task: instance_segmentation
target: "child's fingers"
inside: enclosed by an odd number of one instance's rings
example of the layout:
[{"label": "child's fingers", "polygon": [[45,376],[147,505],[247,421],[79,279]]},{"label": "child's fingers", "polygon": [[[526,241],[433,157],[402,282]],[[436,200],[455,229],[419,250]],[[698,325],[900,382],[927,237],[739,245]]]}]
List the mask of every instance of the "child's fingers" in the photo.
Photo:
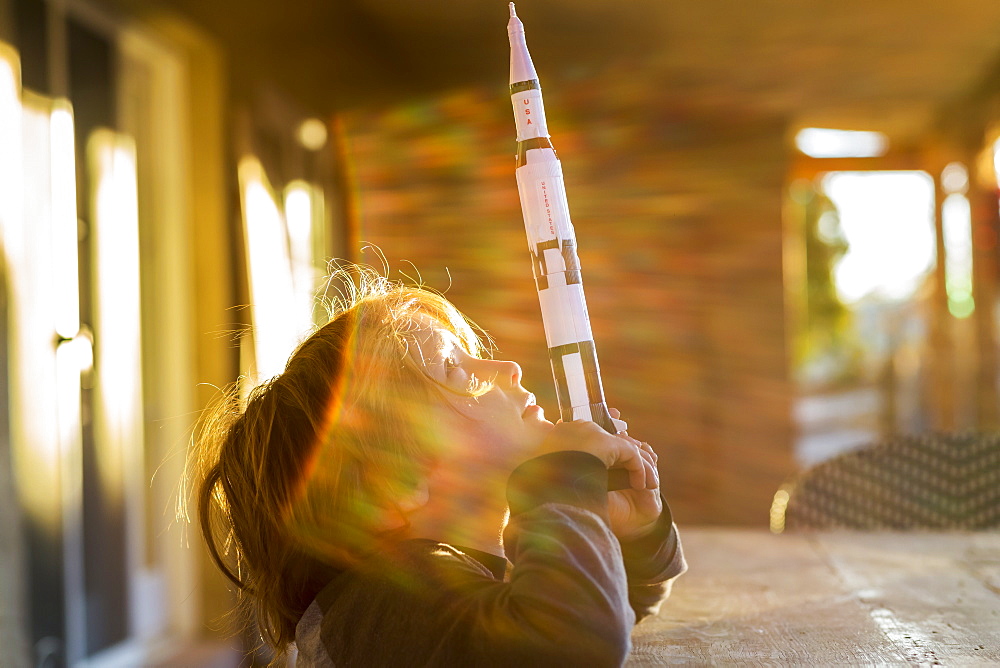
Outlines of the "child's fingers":
[{"label": "child's fingers", "polygon": [[539,449],[540,453],[568,450],[578,450],[595,455],[603,461],[608,468],[623,468],[628,472],[630,488],[637,490],[657,489],[659,483],[655,453],[650,446],[623,433],[613,436],[591,421],[578,420],[568,423],[558,423]]},{"label": "child's fingers", "polygon": [[636,446],[640,449],[640,454],[651,464],[655,466],[656,461],[656,457],[654,452],[647,446],[649,445],[644,443],[640,443]]},{"label": "child's fingers", "polygon": [[643,445],[650,449],[642,449],[643,455],[647,455],[646,460],[649,467],[649,474],[646,480],[646,489],[657,489],[659,486],[659,477],[656,462],[656,455],[648,445],[644,443]]},{"label": "child's fingers", "polygon": [[634,489],[656,489],[659,485],[659,481],[658,472],[656,468],[657,456],[655,452],[648,443],[641,442],[625,433],[620,433],[615,436],[621,440],[627,441],[630,444],[635,447],[636,451],[643,461],[644,472],[643,479],[643,483],[641,487],[636,487],[634,479],[630,477],[630,481]]},{"label": "child's fingers", "polygon": [[619,443],[616,466],[625,468],[629,474],[630,487],[636,490],[655,489],[658,485],[658,476],[654,463],[646,452],[628,441]]},{"label": "child's fingers", "polygon": [[655,489],[658,485],[658,474],[656,468],[656,463],[651,454],[639,446],[639,452],[643,459],[646,471],[645,484],[644,489]]},{"label": "child's fingers", "polygon": [[659,485],[659,478],[657,468],[657,457],[655,452],[648,443],[642,442],[629,438],[630,442],[634,443],[640,455],[643,459],[646,473],[644,489],[656,489]]},{"label": "child's fingers", "polygon": [[653,448],[646,442],[642,442],[632,437],[623,431],[615,436],[627,440],[637,446],[645,453],[652,457],[653,462],[658,461],[658,456]]},{"label": "child's fingers", "polygon": [[645,442],[641,442],[639,446],[651,459],[654,464],[658,461],[658,455],[649,443]]},{"label": "child's fingers", "polygon": [[628,472],[630,488],[635,489],[645,489],[648,464],[637,447],[623,439],[617,439],[614,467],[624,468]]},{"label": "child's fingers", "polygon": [[655,462],[656,455],[652,448],[649,444],[638,440],[624,432],[615,435],[619,438],[626,440],[640,449],[644,456],[651,456]]},{"label": "child's fingers", "polygon": [[632,488],[636,490],[640,490],[645,489],[649,475],[649,464],[645,460],[640,458],[641,464],[641,476],[637,476],[637,480],[633,481]]}]

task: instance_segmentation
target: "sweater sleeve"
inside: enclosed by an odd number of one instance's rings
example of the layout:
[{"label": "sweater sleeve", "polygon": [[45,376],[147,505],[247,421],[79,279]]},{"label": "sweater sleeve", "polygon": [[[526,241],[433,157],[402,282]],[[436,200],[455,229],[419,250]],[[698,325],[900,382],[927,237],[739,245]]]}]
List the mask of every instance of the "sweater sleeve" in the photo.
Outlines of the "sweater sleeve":
[{"label": "sweater sleeve", "polygon": [[539,644],[535,651],[553,651],[564,655],[564,663],[580,665],[620,665],[630,650],[630,633],[636,619],[628,601],[628,584],[619,543],[610,530],[607,519],[607,469],[600,460],[587,453],[568,451],[548,454],[528,461],[513,472],[508,482],[509,522],[504,534],[504,551],[512,566],[509,583],[510,593],[518,612],[514,617]]},{"label": "sweater sleeve", "polygon": [[629,585],[629,601],[638,621],[657,613],[662,603],[669,596],[674,579],[684,573],[687,567],[678,533],[668,505],[664,499],[663,509],[652,531],[644,538],[620,542]]},{"label": "sweater sleeve", "polygon": [[[580,452],[559,452],[533,459],[519,467],[511,477],[508,487],[508,496],[512,520],[520,514],[547,503],[558,503],[585,508],[607,521],[607,473],[605,467],[595,458]],[[657,613],[661,604],[669,595],[673,580],[686,571],[686,563],[677,530],[667,503],[663,499],[663,510],[652,531],[643,538],[621,542],[620,546],[628,584],[628,599],[637,621]],[[509,538],[506,537],[508,558],[514,561]]]}]

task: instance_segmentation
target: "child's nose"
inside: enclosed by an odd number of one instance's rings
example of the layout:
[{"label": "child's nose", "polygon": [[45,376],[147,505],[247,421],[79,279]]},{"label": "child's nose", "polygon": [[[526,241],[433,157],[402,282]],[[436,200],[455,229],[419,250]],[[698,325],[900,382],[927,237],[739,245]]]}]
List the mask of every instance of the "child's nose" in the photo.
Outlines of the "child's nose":
[{"label": "child's nose", "polygon": [[512,387],[519,385],[522,377],[522,371],[520,367],[516,362],[496,360],[492,362],[495,366],[496,376],[495,382],[499,384],[504,384],[509,381],[509,385]]}]

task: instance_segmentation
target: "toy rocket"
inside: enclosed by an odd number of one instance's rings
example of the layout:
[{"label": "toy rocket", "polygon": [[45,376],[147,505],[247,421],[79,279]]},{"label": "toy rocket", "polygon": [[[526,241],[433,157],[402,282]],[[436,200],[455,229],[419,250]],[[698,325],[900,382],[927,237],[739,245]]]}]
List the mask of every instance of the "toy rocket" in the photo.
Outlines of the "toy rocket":
[{"label": "toy rocket", "polygon": [[536,285],[562,420],[567,421],[584,419],[594,421],[612,434],[626,429],[625,423],[611,417],[605,401],[599,366],[583,288],[574,227],[571,223],[561,164],[549,139],[539,81],[525,43],[524,30],[511,1],[508,31],[511,49],[510,89],[517,134],[516,177]]}]

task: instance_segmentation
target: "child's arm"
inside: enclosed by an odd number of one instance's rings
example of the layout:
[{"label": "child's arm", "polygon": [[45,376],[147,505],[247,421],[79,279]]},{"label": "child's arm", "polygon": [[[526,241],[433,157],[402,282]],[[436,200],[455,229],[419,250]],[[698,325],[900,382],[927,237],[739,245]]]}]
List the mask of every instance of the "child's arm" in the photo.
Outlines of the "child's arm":
[{"label": "child's arm", "polygon": [[629,600],[638,621],[657,613],[662,602],[669,596],[673,580],[685,572],[687,567],[677,530],[666,502],[663,502],[662,512],[652,531],[644,537],[620,541],[629,583]]},{"label": "child's arm", "polygon": [[507,588],[507,622],[518,626],[519,636],[535,647],[531,653],[545,655],[558,663],[585,665],[619,665],[627,657],[635,615],[630,605],[628,583],[619,543],[608,524],[607,463],[583,451],[557,451],[529,460],[516,469],[509,479],[508,494],[511,515],[504,537],[504,549],[513,566]]},{"label": "child's arm", "polygon": [[[629,582],[629,598],[638,621],[656,613],[662,603],[669,595],[673,580],[686,570],[686,563],[669,507],[660,495],[658,471],[654,488],[639,489],[631,488],[609,493],[609,514],[612,530],[620,540]],[[652,447],[633,438],[624,431],[617,435],[639,447],[651,461],[655,472],[658,458]],[[610,413],[616,418],[620,417],[619,410],[612,408]]]},{"label": "child's arm", "polygon": [[[628,488],[612,491],[606,495],[608,520],[611,529],[621,544],[629,585],[629,600],[639,621],[656,612],[669,593],[673,579],[686,571],[686,564],[669,508],[660,495],[658,472],[656,466],[658,458],[653,448],[622,431],[613,437],[589,422],[559,423],[542,447],[542,451],[577,450],[590,453],[602,460],[607,467],[616,466],[630,475],[632,485]],[[611,416],[620,418],[620,411],[611,407]]]},{"label": "child's arm", "polygon": [[[672,581],[686,570],[686,564],[669,508],[660,495],[656,453],[652,447],[622,432],[612,437],[589,422],[559,423],[542,447],[542,451],[580,451],[594,455],[608,467],[618,466],[630,476],[632,484],[630,488],[610,492],[605,496],[607,520],[612,531],[620,543],[629,584],[629,599],[638,621],[655,613],[669,594]],[[536,472],[530,476],[512,477],[512,483],[549,486],[557,499],[572,492],[573,486],[568,479],[554,480],[551,472],[547,475]],[[620,417],[620,412],[612,407],[611,414],[616,418]]]}]

